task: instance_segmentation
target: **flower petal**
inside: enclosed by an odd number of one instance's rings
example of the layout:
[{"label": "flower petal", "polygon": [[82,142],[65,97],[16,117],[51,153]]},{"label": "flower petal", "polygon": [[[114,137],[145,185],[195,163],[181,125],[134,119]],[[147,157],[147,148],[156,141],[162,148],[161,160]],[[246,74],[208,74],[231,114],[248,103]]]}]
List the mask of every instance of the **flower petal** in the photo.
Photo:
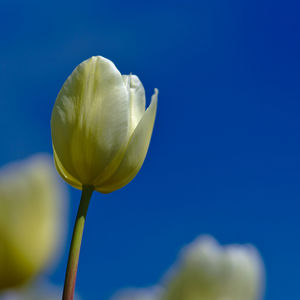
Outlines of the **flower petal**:
[{"label": "flower petal", "polygon": [[143,163],[147,153],[151,137],[155,119],[157,106],[157,99],[158,91],[159,90],[155,89],[155,93],[152,97],[152,101],[130,138],[125,154],[121,163],[116,171],[111,178],[99,186],[95,185],[96,190],[104,193],[108,193],[121,188],[130,182],[136,175],[140,169]]},{"label": "flower petal", "polygon": [[111,299],[112,300],[161,300],[162,288],[159,286],[153,286],[153,287],[142,289],[143,288],[137,289],[130,289],[122,290],[116,293]]},{"label": "flower petal", "polygon": [[82,190],[82,184],[67,171],[61,163],[57,155],[54,146],[53,149],[53,153],[55,166],[57,171],[62,178],[69,184],[75,188]]},{"label": "flower petal", "polygon": [[262,294],[264,282],[264,269],[261,258],[257,250],[252,245],[237,245],[221,246],[213,237],[207,236],[200,236],[192,243],[183,249],[180,258],[167,274],[164,281],[164,294],[161,299],[168,300],[192,300],[196,299],[203,300],[218,300],[222,299],[239,300],[257,300],[262,299]]},{"label": "flower petal", "polygon": [[131,75],[123,75],[123,79],[126,86],[128,90],[130,99],[130,133],[132,133],[141,119],[143,115],[145,112],[145,102],[146,104],[145,95],[145,91],[143,86],[141,82],[137,76],[133,75],[129,74]]},{"label": "flower petal", "polygon": [[9,288],[15,288],[39,274],[48,264],[53,264],[52,259],[59,244],[65,218],[64,213],[64,203],[65,197],[56,173],[54,170],[52,160],[48,155],[38,154],[24,161],[11,163],[0,170],[0,266],[0,291]]},{"label": "flower petal", "polygon": [[119,160],[126,146],[128,138],[129,110],[129,97],[128,92],[121,75],[113,63],[103,57],[97,56],[89,59],[80,64],[72,73],[64,84],[57,98],[52,114],[51,124],[53,144],[58,158],[61,164],[67,172],[82,184],[92,184],[94,179],[101,175],[106,176],[110,169],[109,164],[116,164],[115,160]]}]

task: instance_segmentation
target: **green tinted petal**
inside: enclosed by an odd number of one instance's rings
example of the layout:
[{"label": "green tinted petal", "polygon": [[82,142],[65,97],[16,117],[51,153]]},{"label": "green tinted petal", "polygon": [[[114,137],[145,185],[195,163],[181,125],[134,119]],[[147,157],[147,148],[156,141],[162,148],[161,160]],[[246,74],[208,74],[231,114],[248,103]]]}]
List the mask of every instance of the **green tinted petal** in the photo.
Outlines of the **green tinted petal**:
[{"label": "green tinted petal", "polygon": [[129,110],[129,97],[128,92],[121,75],[113,63],[103,57],[97,56],[89,59],[80,64],[72,73],[64,84],[58,96],[53,109],[51,123],[53,144],[58,158],[64,169],[75,179],[82,184],[93,184],[93,181],[99,176],[106,176],[110,171],[110,164],[114,165],[115,161],[119,160],[126,146],[128,138]]},{"label": "green tinted petal", "polygon": [[61,163],[57,155],[54,146],[53,148],[53,153],[55,166],[60,176],[69,184],[75,188],[82,190],[82,184],[67,171]]},{"label": "green tinted petal", "polygon": [[137,76],[135,75],[123,75],[123,79],[126,86],[128,90],[130,99],[129,107],[130,113],[130,133],[132,133],[141,119],[143,115],[145,112],[145,102],[146,104],[145,95],[145,91],[143,86],[141,82]]},{"label": "green tinted petal", "polygon": [[107,181],[100,185],[96,186],[96,190],[104,193],[108,193],[118,189],[124,186],[130,182],[136,175],[140,169],[143,163],[147,153],[151,137],[155,119],[157,106],[157,100],[158,90],[156,89],[154,94],[150,105],[144,114],[131,136],[124,156],[118,168],[111,178]]},{"label": "green tinted petal", "polygon": [[37,155],[24,162],[13,163],[3,168],[0,173],[0,290],[17,286],[37,275],[50,261],[54,254],[62,231],[62,220],[63,204],[64,198],[50,157],[43,155]]}]

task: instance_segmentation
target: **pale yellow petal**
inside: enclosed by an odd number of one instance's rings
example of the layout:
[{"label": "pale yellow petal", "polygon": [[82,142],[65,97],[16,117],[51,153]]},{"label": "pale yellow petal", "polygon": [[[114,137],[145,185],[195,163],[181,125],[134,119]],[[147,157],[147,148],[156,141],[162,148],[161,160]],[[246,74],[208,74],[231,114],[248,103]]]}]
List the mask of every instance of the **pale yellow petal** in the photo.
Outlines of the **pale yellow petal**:
[{"label": "pale yellow petal", "polygon": [[53,153],[54,161],[56,169],[61,177],[69,184],[75,188],[82,190],[82,184],[67,171],[61,163],[56,153],[54,146],[53,147]]},{"label": "pale yellow petal", "polygon": [[258,252],[253,246],[247,245],[236,245],[222,246],[213,238],[209,236],[201,236],[182,250],[180,258],[167,274],[164,282],[165,290],[162,300],[218,300],[222,299],[239,300],[258,300],[262,299],[262,289],[264,282],[264,270],[261,258]]},{"label": "pale yellow petal", "polygon": [[59,239],[63,230],[62,225],[62,220],[63,204],[64,198],[50,157],[43,155],[37,155],[23,162],[15,163],[1,169],[0,176],[0,290],[19,285],[37,275],[48,264],[55,253]]},{"label": "pale yellow petal", "polygon": [[113,63],[103,57],[97,56],[89,59],[80,64],[69,77],[64,84],[57,98],[52,114],[51,124],[53,144],[58,158],[66,171],[81,184],[92,184],[95,179],[99,176],[105,177],[110,171],[110,164],[114,165],[115,161],[119,160],[126,146],[128,138],[129,110],[129,97],[128,92],[121,75]]},{"label": "pale yellow petal", "polygon": [[137,76],[133,75],[129,74],[131,75],[123,75],[123,79],[128,90],[130,98],[130,134],[132,133],[141,119],[145,111],[145,102],[146,104],[145,95],[145,91],[143,86],[141,82]]},{"label": "pale yellow petal", "polygon": [[116,171],[111,178],[107,181],[100,185],[96,186],[96,190],[97,190],[103,193],[108,193],[123,187],[131,181],[136,175],[140,169],[143,163],[147,153],[151,137],[155,119],[157,106],[157,100],[158,90],[156,89],[154,94],[150,105],[144,114],[136,128],[130,138],[125,154],[121,163]]},{"label": "pale yellow petal", "polygon": [[132,289],[128,289],[122,290],[116,293],[111,299],[112,300],[162,300],[161,297],[162,291],[161,287],[157,285],[149,288]]}]

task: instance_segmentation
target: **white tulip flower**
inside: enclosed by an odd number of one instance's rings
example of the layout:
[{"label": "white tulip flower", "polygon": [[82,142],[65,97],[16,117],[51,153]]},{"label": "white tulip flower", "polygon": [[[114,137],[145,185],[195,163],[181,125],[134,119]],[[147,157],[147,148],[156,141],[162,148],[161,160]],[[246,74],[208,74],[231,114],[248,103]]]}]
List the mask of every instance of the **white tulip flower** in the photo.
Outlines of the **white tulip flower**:
[{"label": "white tulip flower", "polygon": [[165,282],[165,292],[161,300],[257,300],[261,299],[264,280],[264,270],[261,258],[257,250],[252,245],[237,245],[221,246],[211,237],[201,237],[184,249],[178,263],[170,271]]},{"label": "white tulip flower", "polygon": [[111,300],[159,300],[161,296],[162,290],[160,287],[156,286],[154,287],[142,289],[128,289],[120,292],[115,295]]},{"label": "white tulip flower", "polygon": [[111,61],[101,56],[94,56],[78,65],[66,81],[58,95],[52,113],[51,126],[54,156],[57,169],[61,176],[71,185],[81,190],[85,185],[103,193],[108,193],[121,188],[129,183],[136,175],[140,169],[146,156],[153,129],[156,113],[158,92],[156,88],[149,107],[145,111],[145,89],[136,75],[122,75]]},{"label": "white tulip flower", "polygon": [[53,257],[56,252],[58,244],[60,240],[62,229],[62,222],[64,203],[65,198],[63,193],[51,159],[48,155],[36,155],[24,161],[12,163],[2,168],[0,172],[0,290],[16,287],[31,279],[38,274],[46,267]]},{"label": "white tulip flower", "polygon": [[122,75],[111,61],[101,56],[94,56],[78,65],[65,82],[58,95],[52,112],[51,123],[52,140],[55,164],[58,171],[64,180],[72,186],[82,190],[82,195],[74,227],[67,268],[63,296],[64,300],[73,299],[80,248],[85,220],[90,200],[94,190],[104,193],[110,193],[127,185],[137,174],[142,166],[148,150],[156,115],[158,90],[156,88],[149,107],[145,109],[146,100],[144,87],[136,75]]}]

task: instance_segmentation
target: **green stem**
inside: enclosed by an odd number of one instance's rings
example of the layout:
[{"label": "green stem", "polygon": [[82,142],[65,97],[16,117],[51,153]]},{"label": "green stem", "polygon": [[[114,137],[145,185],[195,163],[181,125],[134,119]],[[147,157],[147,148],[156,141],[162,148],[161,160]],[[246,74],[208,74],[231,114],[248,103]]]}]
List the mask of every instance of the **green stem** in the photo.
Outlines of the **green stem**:
[{"label": "green stem", "polygon": [[62,300],[73,300],[75,288],[76,279],[78,263],[83,232],[86,216],[90,200],[94,189],[90,186],[83,186],[81,199],[73,231],[73,234],[70,248],[68,261],[65,278],[64,288]]}]

